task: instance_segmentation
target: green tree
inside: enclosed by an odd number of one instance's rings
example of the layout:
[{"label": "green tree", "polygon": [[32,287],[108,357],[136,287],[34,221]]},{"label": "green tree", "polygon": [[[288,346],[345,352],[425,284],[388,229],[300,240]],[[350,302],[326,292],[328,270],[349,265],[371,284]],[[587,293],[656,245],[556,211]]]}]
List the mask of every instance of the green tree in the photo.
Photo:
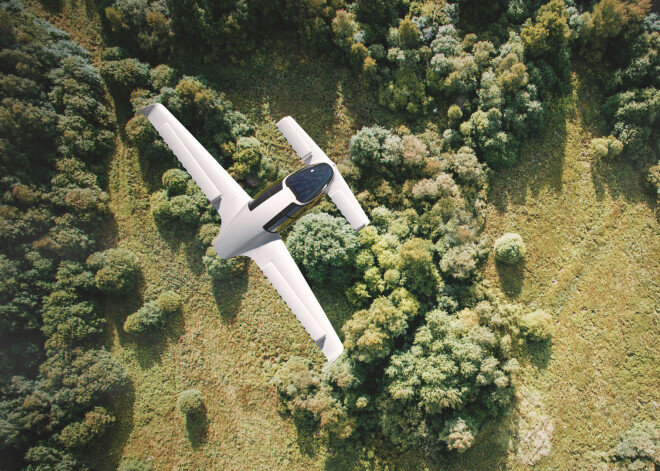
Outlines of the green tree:
[{"label": "green tree", "polygon": [[293,258],[305,272],[310,279],[318,283],[329,282],[342,287],[354,277],[353,267],[358,249],[358,237],[345,219],[332,216],[326,213],[304,215],[295,225],[287,239],[287,246]]},{"label": "green tree", "polygon": [[141,335],[159,330],[164,328],[168,313],[160,307],[158,302],[150,302],[143,305],[138,311],[133,314],[129,315],[123,325],[124,331],[130,334]]},{"label": "green tree", "polygon": [[181,392],[178,397],[177,402],[177,408],[185,417],[194,417],[202,414],[205,408],[201,393],[198,389],[190,389]]},{"label": "green tree", "polygon": [[495,259],[504,263],[511,264],[515,263],[525,256],[526,252],[526,246],[521,236],[516,233],[506,233],[496,240],[494,246],[494,251]]},{"label": "green tree", "polygon": [[116,248],[93,254],[88,258],[87,263],[90,268],[96,271],[95,278],[96,286],[105,293],[115,295],[124,293],[134,288],[140,272],[139,259],[133,252],[125,249]]}]

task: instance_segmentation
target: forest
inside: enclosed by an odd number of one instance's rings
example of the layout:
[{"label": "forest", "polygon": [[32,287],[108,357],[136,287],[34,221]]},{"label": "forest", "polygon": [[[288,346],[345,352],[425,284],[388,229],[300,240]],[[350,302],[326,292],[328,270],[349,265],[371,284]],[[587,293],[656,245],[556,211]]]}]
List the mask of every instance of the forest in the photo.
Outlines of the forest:
[{"label": "forest", "polygon": [[[644,0],[402,0],[0,0],[0,470],[313,469],[508,469],[653,470],[660,465],[660,34],[658,6]],[[212,246],[223,221],[139,109],[155,102],[166,106],[252,197],[302,165],[274,124],[291,114],[337,164],[371,222],[356,234],[327,197],[282,236],[343,342],[346,352],[329,366],[260,270],[247,258],[220,259]]]}]

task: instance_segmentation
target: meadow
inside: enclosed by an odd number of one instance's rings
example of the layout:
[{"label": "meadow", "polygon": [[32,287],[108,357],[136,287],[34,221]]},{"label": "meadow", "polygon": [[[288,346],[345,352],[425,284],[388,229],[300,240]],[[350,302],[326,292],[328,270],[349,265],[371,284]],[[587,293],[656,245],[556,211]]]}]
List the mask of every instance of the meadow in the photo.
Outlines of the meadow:
[{"label": "meadow", "polygon": [[[550,347],[516,351],[522,369],[512,377],[516,392],[510,412],[499,420],[486,423],[470,450],[449,456],[398,451],[378,437],[356,449],[307,434],[285,415],[272,379],[280,366],[295,355],[311,358],[319,371],[325,360],[256,265],[249,261],[237,278],[214,282],[205,271],[197,233],[168,232],[153,221],[149,194],[158,187],[162,171],[175,166],[175,158],[158,164],[144,159],[122,131],[133,114],[126,95],[105,91],[118,130],[103,189],[109,194],[110,215],[103,224],[104,246],[128,249],[139,257],[141,276],[134,291],[124,297],[104,300],[103,311],[109,321],[102,342],[129,373],[129,390],[112,400],[117,419],[112,432],[94,442],[89,454],[93,469],[114,470],[120,462],[135,458],[150,462],[155,470],[267,469],[296,470],[396,469],[509,470],[589,470],[602,468],[607,453],[619,443],[621,433],[643,418],[659,425],[660,379],[660,230],[657,200],[648,188],[646,162],[594,159],[589,146],[592,139],[608,133],[599,109],[602,98],[591,72],[572,63],[570,93],[549,103],[549,120],[543,131],[524,142],[514,167],[493,171],[489,187],[484,234],[490,244],[505,232],[519,232],[528,246],[524,262],[506,267],[490,255],[479,272],[489,286],[502,292],[506,300],[551,313],[555,331]],[[364,126],[379,124],[392,129],[404,124],[421,132],[428,123],[425,118],[404,119],[401,113],[380,107],[363,78],[302,51],[292,50],[287,36],[273,39],[266,52],[219,64],[192,64],[186,74],[202,76],[255,124],[255,134],[280,169],[293,170],[301,164],[273,125],[283,116],[292,115],[336,163],[348,159],[349,139]],[[92,63],[99,64],[103,41],[101,19],[93,2],[65,0],[60,9],[49,9],[37,2],[30,3],[31,10],[61,28],[92,53]],[[162,335],[135,339],[122,331],[123,321],[154,293],[149,290],[173,290],[184,298],[183,312],[169,319]],[[334,326],[341,327],[355,311],[339,288],[311,285]],[[189,424],[176,408],[177,394],[185,389],[200,389],[205,405],[203,420]]]}]

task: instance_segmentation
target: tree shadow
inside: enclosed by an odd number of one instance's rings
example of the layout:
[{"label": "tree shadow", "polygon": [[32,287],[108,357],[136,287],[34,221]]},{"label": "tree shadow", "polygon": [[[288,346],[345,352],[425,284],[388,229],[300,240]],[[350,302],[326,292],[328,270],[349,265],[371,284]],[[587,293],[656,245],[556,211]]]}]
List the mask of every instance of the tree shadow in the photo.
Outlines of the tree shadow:
[{"label": "tree shadow", "polygon": [[134,427],[134,419],[133,410],[135,399],[135,386],[130,379],[128,384],[124,390],[119,394],[111,395],[111,409],[116,418],[116,423],[97,440],[92,441],[90,453],[87,455],[90,459],[90,469],[97,469],[101,471],[112,471],[116,470],[122,458],[122,452]]},{"label": "tree shadow", "polygon": [[202,403],[202,410],[194,414],[190,414],[185,417],[185,426],[187,437],[194,450],[206,441],[208,431],[209,421],[207,415],[207,407]]},{"label": "tree shadow", "polygon": [[140,335],[131,335],[121,331],[120,338],[125,343],[131,344],[136,354],[136,359],[141,369],[145,370],[150,368],[156,364],[160,364],[162,355],[170,341],[174,341],[180,338],[185,332],[185,319],[181,310],[174,313],[170,313],[167,318],[165,326],[161,329],[157,329]]},{"label": "tree shadow", "polygon": [[500,281],[501,289],[509,298],[514,299],[518,297],[522,290],[524,283],[525,261],[524,259],[513,264],[509,264],[496,261],[495,264]]},{"label": "tree shadow", "polygon": [[495,171],[492,178],[488,198],[495,208],[502,213],[507,211],[510,205],[525,205],[529,191],[534,197],[548,189],[557,192],[561,192],[563,187],[562,177],[565,158],[564,151],[567,140],[567,131],[566,122],[567,116],[566,105],[562,99],[550,103],[551,112],[543,134],[524,143],[521,147],[519,157],[514,166],[510,168]]},{"label": "tree shadow", "polygon": [[[171,251],[175,252],[180,249],[182,249],[189,269],[198,276],[204,273],[205,269],[202,260],[204,253],[204,247],[199,241],[197,237],[199,229],[196,225],[182,223],[177,221],[173,221],[163,222],[155,221],[156,227],[161,237]],[[183,282],[185,280],[178,280]]]},{"label": "tree shadow", "polygon": [[485,423],[475,438],[474,445],[462,454],[452,454],[448,456],[446,469],[458,471],[477,470],[507,470],[507,462],[510,451],[511,444],[517,441],[513,439],[518,435],[517,407],[514,399],[509,409],[501,416]]},{"label": "tree shadow", "polygon": [[545,369],[547,368],[552,357],[552,339],[541,341],[528,341],[524,350],[525,351],[517,354],[517,355],[521,361],[530,363],[539,369]]},{"label": "tree shadow", "polygon": [[601,202],[608,192],[613,198],[624,197],[628,202],[637,203],[642,203],[655,208],[656,200],[653,196],[650,185],[647,180],[650,167],[657,163],[648,158],[628,161],[615,158],[607,161],[603,160],[595,161],[592,168],[592,179],[597,199]]},{"label": "tree shadow", "polygon": [[248,278],[247,274],[248,268],[248,263],[244,263],[240,270],[231,275],[226,280],[212,280],[212,292],[222,320],[228,323],[232,323],[235,321],[237,314],[241,309],[243,298],[247,289]]}]

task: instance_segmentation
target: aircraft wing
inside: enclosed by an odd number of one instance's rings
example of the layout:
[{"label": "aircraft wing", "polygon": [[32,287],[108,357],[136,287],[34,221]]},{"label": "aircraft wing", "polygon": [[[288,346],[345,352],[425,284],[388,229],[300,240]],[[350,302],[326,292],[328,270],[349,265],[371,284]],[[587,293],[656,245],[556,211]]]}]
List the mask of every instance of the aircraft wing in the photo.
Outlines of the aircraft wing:
[{"label": "aircraft wing", "polygon": [[287,116],[277,123],[277,127],[307,166],[325,162],[333,167],[334,175],[326,191],[328,195],[355,231],[359,231],[368,224],[369,220],[349,187],[339,172],[336,166],[309,136],[297,123],[293,118]]},{"label": "aircraft wing", "polygon": [[251,199],[239,185],[183,125],[161,104],[154,104],[138,110],[138,113],[147,117],[209,200],[219,212],[224,223],[230,221],[240,208],[246,204]]},{"label": "aircraft wing", "polygon": [[272,239],[264,244],[243,254],[249,256],[254,260],[305,329],[326,356],[330,364],[343,352],[343,345],[322,308],[286,247],[284,243],[278,236],[274,235]]}]

